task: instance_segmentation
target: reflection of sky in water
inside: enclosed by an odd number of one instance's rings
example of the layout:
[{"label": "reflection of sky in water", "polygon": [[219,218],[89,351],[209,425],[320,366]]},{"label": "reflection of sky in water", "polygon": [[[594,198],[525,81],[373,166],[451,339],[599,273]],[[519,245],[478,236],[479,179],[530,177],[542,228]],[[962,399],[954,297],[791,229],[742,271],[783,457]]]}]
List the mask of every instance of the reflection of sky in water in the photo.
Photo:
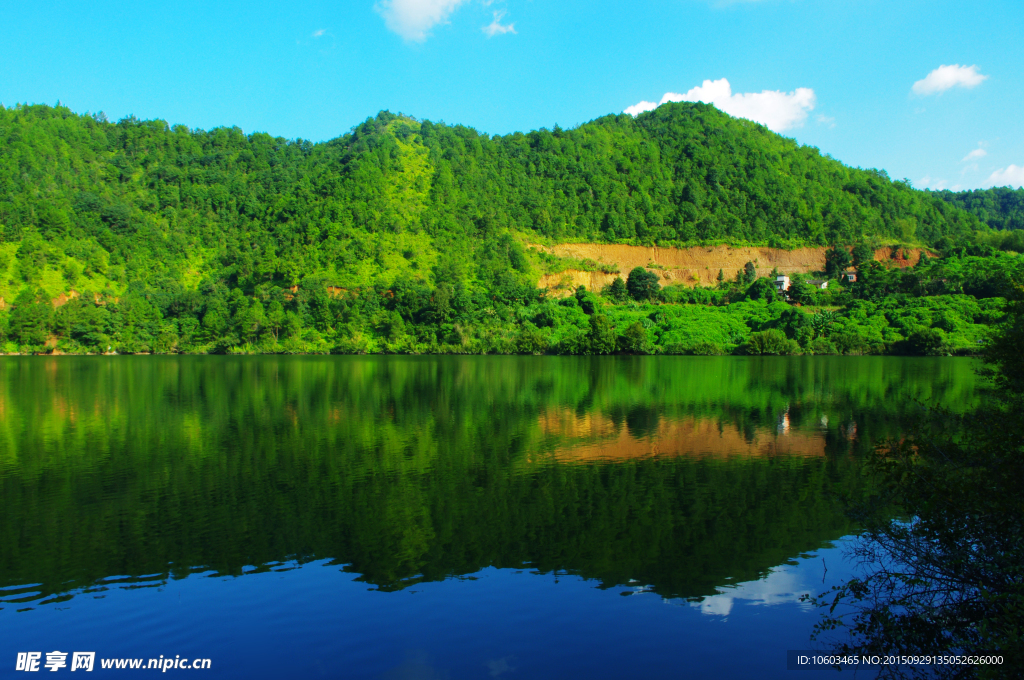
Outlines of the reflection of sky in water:
[{"label": "reflection of sky in water", "polygon": [[[572,575],[488,568],[471,576],[424,583],[394,593],[375,590],[324,559],[302,565],[290,563],[236,577],[197,573],[180,580],[162,580],[143,590],[112,582],[109,589],[25,612],[0,611],[4,653],[30,650],[96,651],[99,658],[173,655],[213,658],[212,678],[340,677],[373,680],[491,678],[553,680],[560,678],[791,678],[786,668],[786,649],[806,649],[819,612],[799,601],[800,594],[822,592],[850,575],[837,547],[828,547],[774,568],[763,579],[724,586],[700,603],[664,599],[636,582],[609,589]],[[830,672],[802,671],[801,680],[832,676]],[[97,677],[120,675],[97,667]],[[824,582],[822,558],[829,567]]]},{"label": "reflection of sky in water", "polygon": [[808,565],[804,570],[795,565],[783,565],[772,569],[768,575],[761,579],[727,586],[719,587],[719,594],[708,597],[701,602],[692,603],[705,615],[728,616],[738,600],[747,605],[775,605],[792,603],[806,610],[814,608],[808,603],[800,601],[802,597],[817,593],[816,587],[820,585],[820,578],[817,584],[813,583],[810,570],[813,565]]}]

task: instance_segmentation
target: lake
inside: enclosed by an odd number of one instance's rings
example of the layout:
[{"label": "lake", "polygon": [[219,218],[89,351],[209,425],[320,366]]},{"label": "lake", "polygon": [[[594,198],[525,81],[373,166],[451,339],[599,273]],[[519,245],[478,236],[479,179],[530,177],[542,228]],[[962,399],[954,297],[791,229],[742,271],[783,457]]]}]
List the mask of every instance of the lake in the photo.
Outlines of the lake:
[{"label": "lake", "polygon": [[[856,529],[843,513],[842,500],[864,495],[863,456],[877,441],[900,435],[925,403],[958,410],[975,402],[984,387],[967,359],[870,357],[4,357],[0,366],[0,668],[14,670],[19,653],[39,652],[38,668],[66,653],[64,673],[72,669],[74,652],[94,652],[96,674],[124,675],[100,666],[113,659],[211,659],[201,678],[578,678],[787,677],[786,650],[806,649],[818,613],[801,600],[849,577],[841,546]],[[833,674],[801,671],[801,679]]]}]

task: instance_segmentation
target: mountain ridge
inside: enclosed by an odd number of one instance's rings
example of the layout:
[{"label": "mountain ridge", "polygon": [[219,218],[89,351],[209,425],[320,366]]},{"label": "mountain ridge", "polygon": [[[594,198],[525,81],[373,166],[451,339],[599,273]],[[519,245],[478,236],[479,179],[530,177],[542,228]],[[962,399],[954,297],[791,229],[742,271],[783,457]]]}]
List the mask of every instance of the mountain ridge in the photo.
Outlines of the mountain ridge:
[{"label": "mountain ridge", "polygon": [[[224,127],[206,131],[129,117],[115,123],[51,106],[0,107],[0,294],[9,309],[0,313],[0,334],[7,351],[128,352],[547,352],[568,353],[730,351],[743,346],[748,333],[772,331],[786,303],[766,316],[755,309],[775,294],[761,283],[747,291],[758,265],[724,273],[713,289],[659,291],[651,266],[627,301],[619,288],[603,300],[577,288],[578,306],[552,305],[537,279],[576,267],[576,260],[529,247],[581,242],[655,247],[816,248],[830,245],[837,264],[854,244],[854,256],[879,246],[934,247],[937,251],[987,257],[990,250],[976,248],[983,227],[977,216],[876,170],[857,170],[749,121],[731,118],[709,105],[678,102],[637,116],[608,115],[577,127],[489,137],[474,130],[382,112],[338,138],[317,144]],[[997,294],[1019,263],[1011,256],[984,265],[926,266],[904,275],[878,268],[860,288],[817,301],[832,307],[893,294]],[[860,340],[841,343],[842,351],[885,351],[906,346],[972,352],[992,318],[989,303],[957,302],[965,328],[943,320],[939,335],[907,345],[918,321],[882,334],[890,313]],[[688,326],[712,311],[647,312],[642,320],[638,306],[666,303],[733,307],[713,333]],[[785,323],[793,343],[770,346],[832,351],[818,331],[798,336],[800,314]],[[921,312],[921,329],[930,329],[931,312]],[[654,318],[665,326],[654,338]]]}]

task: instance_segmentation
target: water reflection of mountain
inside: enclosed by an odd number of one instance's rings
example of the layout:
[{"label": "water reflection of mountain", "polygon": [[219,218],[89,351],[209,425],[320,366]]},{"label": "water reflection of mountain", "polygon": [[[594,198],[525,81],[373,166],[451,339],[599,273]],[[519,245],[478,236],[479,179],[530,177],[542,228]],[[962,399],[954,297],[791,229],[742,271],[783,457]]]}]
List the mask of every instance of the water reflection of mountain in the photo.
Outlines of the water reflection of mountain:
[{"label": "water reflection of mountain", "polygon": [[952,405],[971,403],[976,391],[969,365],[962,361],[883,358],[801,358],[772,361],[725,358],[421,358],[303,357],[61,358],[7,358],[0,367],[0,588],[42,584],[0,594],[0,600],[34,602],[54,593],[91,586],[108,577],[181,577],[205,568],[238,575],[245,565],[271,565],[287,559],[331,558],[382,589],[473,572],[489,565],[571,571],[611,586],[635,579],[668,596],[711,596],[727,576],[749,581],[792,555],[850,530],[833,499],[835,492],[858,492],[858,453],[876,437],[897,434],[902,410],[939,394]]},{"label": "water reflection of mountain", "polygon": [[660,418],[657,408],[637,407],[627,412],[625,420],[598,413],[579,414],[572,409],[556,409],[542,413],[538,421],[541,430],[549,443],[528,457],[532,463],[547,459],[569,462],[598,461],[619,461],[661,456],[762,457],[779,455],[824,456],[826,448],[825,429],[794,430],[789,427],[788,413],[784,412],[778,426],[741,429],[737,424],[720,418],[689,416],[672,420]]}]

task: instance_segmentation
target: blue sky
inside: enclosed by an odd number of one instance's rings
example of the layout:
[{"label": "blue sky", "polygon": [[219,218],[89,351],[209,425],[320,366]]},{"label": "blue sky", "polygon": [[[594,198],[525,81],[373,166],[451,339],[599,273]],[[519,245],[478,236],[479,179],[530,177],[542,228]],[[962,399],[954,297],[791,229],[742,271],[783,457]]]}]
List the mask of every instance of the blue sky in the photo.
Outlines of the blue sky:
[{"label": "blue sky", "polygon": [[1024,18],[1020,0],[977,3],[915,0],[647,0],[643,2],[544,0],[374,0],[262,2],[182,2],[162,5],[94,0],[83,2],[39,0],[0,7],[0,103],[62,103],[79,112],[104,111],[112,121],[129,114],[202,128],[237,125],[244,130],[318,141],[336,137],[381,109],[471,126],[494,135],[554,126],[571,127],[605,114],[648,107],[667,99],[704,99],[735,115],[750,117],[853,166],[883,168],[894,178],[909,178],[917,188],[967,188],[1024,184],[1024,57],[1021,52]]}]

